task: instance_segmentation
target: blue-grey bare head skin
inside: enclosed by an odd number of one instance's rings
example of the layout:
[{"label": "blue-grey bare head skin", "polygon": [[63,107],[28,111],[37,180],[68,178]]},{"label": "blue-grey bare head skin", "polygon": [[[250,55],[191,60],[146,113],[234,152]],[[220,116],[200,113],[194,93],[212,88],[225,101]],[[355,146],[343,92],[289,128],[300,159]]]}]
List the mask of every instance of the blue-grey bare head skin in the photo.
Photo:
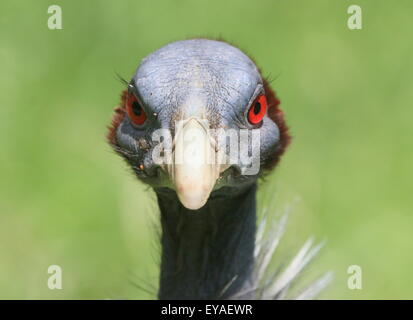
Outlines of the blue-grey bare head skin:
[{"label": "blue-grey bare head skin", "polygon": [[[129,90],[138,97],[148,118],[144,126],[139,128],[126,116],[117,129],[116,136],[118,145],[123,151],[139,178],[145,182],[156,188],[164,187],[173,188],[167,174],[153,162],[151,154],[154,147],[151,136],[155,129],[169,129],[173,134],[175,121],[195,117],[207,119],[212,129],[251,129],[255,128],[246,120],[246,113],[250,105],[258,94],[263,93],[264,86],[262,77],[254,62],[240,50],[224,42],[204,39],[194,39],[174,42],[159,49],[143,59],[129,85]],[[279,140],[279,127],[266,115],[259,126],[261,141],[260,163],[265,163],[267,154],[272,153]],[[215,190],[225,186],[239,186],[253,183],[260,174],[249,176],[241,175],[239,165],[235,164],[223,172],[216,184]]]}]

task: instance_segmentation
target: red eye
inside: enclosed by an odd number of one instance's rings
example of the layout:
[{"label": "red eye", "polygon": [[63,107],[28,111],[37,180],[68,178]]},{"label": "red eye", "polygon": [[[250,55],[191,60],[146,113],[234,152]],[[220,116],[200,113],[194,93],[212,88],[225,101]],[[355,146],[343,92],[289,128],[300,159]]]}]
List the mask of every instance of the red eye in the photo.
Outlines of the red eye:
[{"label": "red eye", "polygon": [[143,125],[145,122],[147,118],[146,114],[138,100],[134,94],[129,94],[126,103],[126,108],[128,115],[132,122],[136,125]]},{"label": "red eye", "polygon": [[248,112],[248,120],[251,124],[255,125],[261,122],[263,119],[266,113],[267,107],[267,103],[265,95],[259,95],[255,100],[251,106]]}]

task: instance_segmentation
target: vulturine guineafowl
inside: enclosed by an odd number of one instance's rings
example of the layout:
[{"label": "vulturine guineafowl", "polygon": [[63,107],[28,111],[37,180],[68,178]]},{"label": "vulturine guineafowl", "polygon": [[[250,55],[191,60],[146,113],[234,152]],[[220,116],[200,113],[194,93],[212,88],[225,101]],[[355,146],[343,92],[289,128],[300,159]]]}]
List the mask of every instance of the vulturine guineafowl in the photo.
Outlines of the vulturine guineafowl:
[{"label": "vulturine guineafowl", "polygon": [[[159,294],[159,299],[215,299],[256,298],[271,299],[284,297],[290,284],[320,247],[306,243],[288,268],[269,281],[263,281],[264,273],[281,235],[284,223],[282,218],[266,242],[262,236],[262,229],[256,227],[256,201],[257,179],[274,169],[290,141],[287,126],[277,98],[253,61],[239,49],[222,41],[194,39],[171,43],[154,52],[143,60],[122,95],[121,105],[117,108],[108,136],[110,144],[130,165],[138,178],[152,187],[156,194],[159,206],[162,231],[161,243],[162,249]],[[311,298],[328,282],[329,273],[300,294],[296,298]]]}]

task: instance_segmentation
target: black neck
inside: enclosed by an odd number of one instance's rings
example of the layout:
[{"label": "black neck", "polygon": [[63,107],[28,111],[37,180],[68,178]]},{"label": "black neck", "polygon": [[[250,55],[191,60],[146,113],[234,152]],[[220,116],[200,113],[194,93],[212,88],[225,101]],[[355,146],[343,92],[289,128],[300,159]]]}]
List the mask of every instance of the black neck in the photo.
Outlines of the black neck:
[{"label": "black neck", "polygon": [[205,206],[195,211],[189,210],[182,206],[174,192],[156,191],[161,214],[162,236],[162,253],[159,294],[159,299],[225,299],[242,290],[246,283],[251,280],[253,268],[256,225],[256,185],[252,184],[242,191],[223,190],[218,194],[212,195]]}]

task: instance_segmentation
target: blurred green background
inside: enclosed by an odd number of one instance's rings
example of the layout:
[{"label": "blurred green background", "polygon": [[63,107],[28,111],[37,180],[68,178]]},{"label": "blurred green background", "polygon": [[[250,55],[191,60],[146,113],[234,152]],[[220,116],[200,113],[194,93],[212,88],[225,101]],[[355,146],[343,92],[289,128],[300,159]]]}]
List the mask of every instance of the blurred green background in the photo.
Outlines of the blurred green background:
[{"label": "blurred green background", "polygon": [[[277,212],[294,203],[283,251],[289,258],[311,234],[328,243],[306,276],[317,275],[327,270],[335,271],[335,280],[322,297],[329,299],[413,299],[412,143],[413,1],[368,0],[212,1],[15,1],[7,0],[0,3],[0,299],[54,298],[59,299],[152,298],[156,290],[159,255],[157,224],[158,216],[153,193],[135,180],[124,163],[110,150],[105,141],[106,128],[123,87],[116,77],[117,72],[128,80],[143,57],[168,42],[197,36],[224,37],[252,55],[265,74],[274,79],[273,85],[280,98],[294,137],[294,141],[276,172],[259,190],[260,208],[267,206]],[[47,27],[47,7],[53,4],[61,5],[63,12],[63,30],[50,31]],[[363,12],[363,30],[347,29],[347,7],[352,4],[361,5]],[[347,267],[354,264],[361,266],[363,271],[363,290],[349,290],[347,286]],[[54,263],[63,268],[63,290],[49,290],[47,267]],[[267,199],[275,197],[274,205]]]}]

